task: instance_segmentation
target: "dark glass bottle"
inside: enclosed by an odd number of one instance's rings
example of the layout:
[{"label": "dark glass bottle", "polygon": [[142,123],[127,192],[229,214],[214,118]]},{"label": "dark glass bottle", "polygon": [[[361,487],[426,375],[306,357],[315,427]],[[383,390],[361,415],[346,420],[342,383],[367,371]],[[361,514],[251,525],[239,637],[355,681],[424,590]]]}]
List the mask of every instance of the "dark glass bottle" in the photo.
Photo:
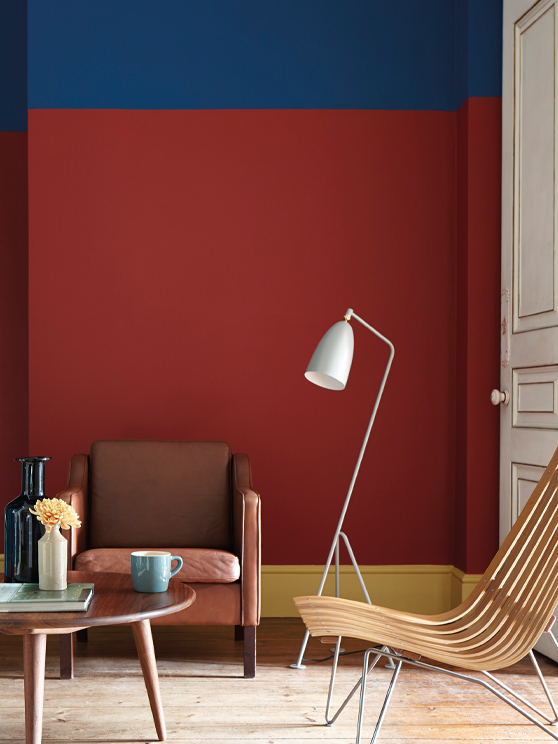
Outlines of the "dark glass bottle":
[{"label": "dark glass bottle", "polygon": [[9,583],[38,583],[38,541],[45,532],[45,528],[29,510],[34,507],[36,500],[44,497],[44,477],[45,463],[51,457],[27,457],[17,459],[22,465],[22,493],[5,507],[4,582]]}]

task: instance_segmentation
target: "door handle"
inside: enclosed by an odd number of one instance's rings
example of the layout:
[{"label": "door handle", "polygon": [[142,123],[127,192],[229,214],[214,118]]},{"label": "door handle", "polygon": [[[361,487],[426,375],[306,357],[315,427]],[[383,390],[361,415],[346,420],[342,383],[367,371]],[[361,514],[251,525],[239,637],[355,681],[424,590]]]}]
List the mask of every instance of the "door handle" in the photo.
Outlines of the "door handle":
[{"label": "door handle", "polygon": [[510,400],[510,395],[508,390],[501,391],[494,389],[491,393],[490,399],[492,404],[496,406],[503,402],[504,405],[508,405]]}]

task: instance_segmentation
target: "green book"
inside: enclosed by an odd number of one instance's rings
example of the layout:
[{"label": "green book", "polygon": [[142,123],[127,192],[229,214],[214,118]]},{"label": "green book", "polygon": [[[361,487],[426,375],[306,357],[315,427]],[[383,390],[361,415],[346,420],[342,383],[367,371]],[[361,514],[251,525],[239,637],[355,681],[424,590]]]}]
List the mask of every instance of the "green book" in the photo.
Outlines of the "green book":
[{"label": "green book", "polygon": [[94,594],[94,585],[90,583],[78,583],[68,584],[67,589],[55,591],[47,590],[40,590],[38,584],[26,583],[20,584],[14,583],[0,584],[0,612],[35,612],[86,611]]}]

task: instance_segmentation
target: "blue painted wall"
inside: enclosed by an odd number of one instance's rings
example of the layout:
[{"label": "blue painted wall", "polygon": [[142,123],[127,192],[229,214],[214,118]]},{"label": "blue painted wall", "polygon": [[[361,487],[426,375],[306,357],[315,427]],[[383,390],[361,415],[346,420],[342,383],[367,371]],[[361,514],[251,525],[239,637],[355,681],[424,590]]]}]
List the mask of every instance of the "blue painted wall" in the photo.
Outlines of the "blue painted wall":
[{"label": "blue painted wall", "polygon": [[25,0],[0,0],[0,131],[27,131],[27,5]]},{"label": "blue painted wall", "polygon": [[502,0],[456,0],[455,35],[455,107],[459,108],[469,97],[488,97],[501,96],[502,60],[502,19],[503,7]]},{"label": "blue painted wall", "polygon": [[72,0],[29,0],[29,108],[214,109],[335,109],[454,110],[469,96],[500,96],[500,79],[501,33],[494,30],[501,22],[502,0],[401,0],[391,3],[362,0],[194,0],[97,0],[88,2]]}]

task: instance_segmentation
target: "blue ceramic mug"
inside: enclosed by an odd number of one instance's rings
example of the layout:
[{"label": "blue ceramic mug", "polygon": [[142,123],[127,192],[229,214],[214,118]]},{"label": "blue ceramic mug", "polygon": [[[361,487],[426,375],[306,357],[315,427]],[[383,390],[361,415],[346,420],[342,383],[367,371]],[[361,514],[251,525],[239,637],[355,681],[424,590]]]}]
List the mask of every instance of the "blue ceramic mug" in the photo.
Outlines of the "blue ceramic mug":
[{"label": "blue ceramic mug", "polygon": [[[182,568],[183,562],[182,557],[170,555],[170,552],[160,551],[136,551],[131,554],[131,570],[134,588],[138,592],[165,592],[168,588],[169,579],[173,576]],[[171,570],[171,563],[174,559],[179,563],[174,570]]]}]

